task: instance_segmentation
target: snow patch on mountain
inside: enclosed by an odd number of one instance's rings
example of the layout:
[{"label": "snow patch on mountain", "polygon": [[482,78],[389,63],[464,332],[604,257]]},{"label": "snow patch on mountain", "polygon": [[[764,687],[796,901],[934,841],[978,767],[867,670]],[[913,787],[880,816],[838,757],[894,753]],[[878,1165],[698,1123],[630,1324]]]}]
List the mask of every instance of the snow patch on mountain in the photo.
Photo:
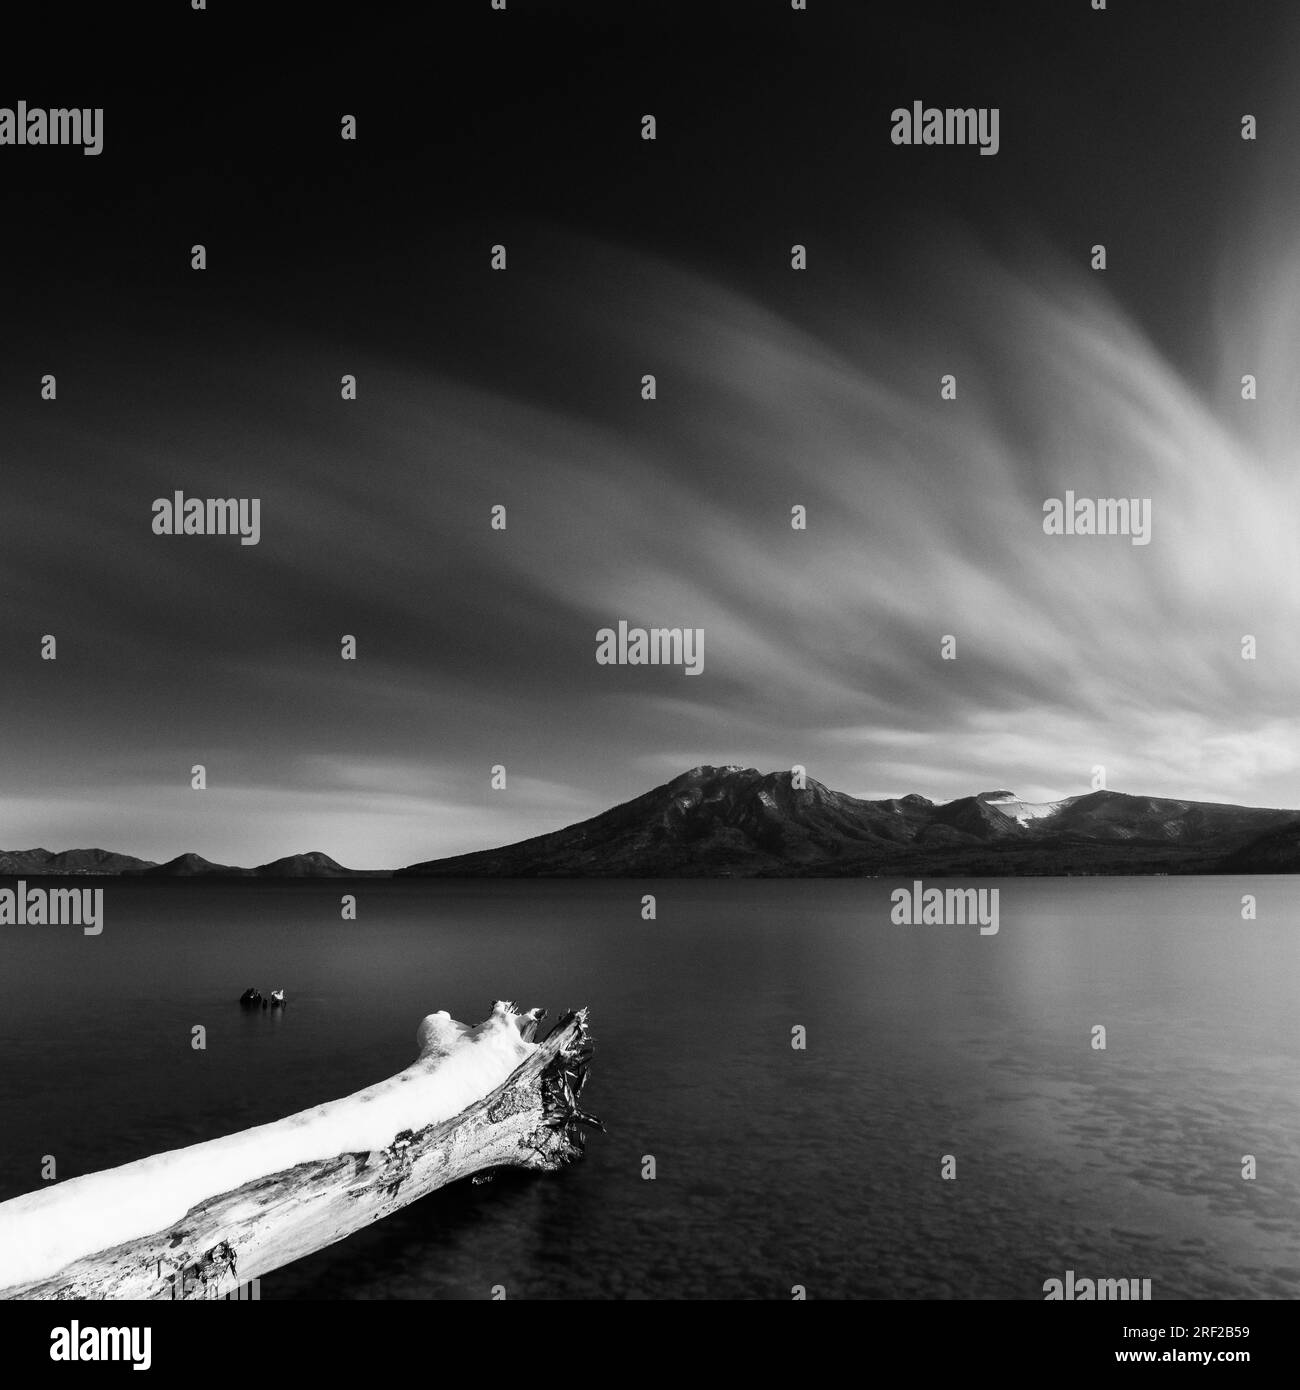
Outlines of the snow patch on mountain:
[{"label": "snow patch on mountain", "polygon": [[986,799],[986,803],[1022,826],[1032,821],[1044,819],[1055,814],[1076,798],[1070,798],[1044,803],[1027,803],[1010,796],[1003,800]]}]

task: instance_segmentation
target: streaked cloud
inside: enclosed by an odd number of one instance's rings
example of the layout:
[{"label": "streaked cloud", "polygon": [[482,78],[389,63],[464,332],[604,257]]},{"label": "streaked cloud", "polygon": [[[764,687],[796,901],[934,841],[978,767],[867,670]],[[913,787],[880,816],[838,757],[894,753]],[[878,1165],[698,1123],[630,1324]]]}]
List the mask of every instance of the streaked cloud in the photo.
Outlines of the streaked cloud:
[{"label": "streaked cloud", "polygon": [[[1300,671],[1294,636],[1296,393],[1243,404],[1228,372],[1206,385],[1187,380],[1103,292],[1104,279],[1037,259],[1013,270],[948,236],[917,257],[916,282],[891,292],[910,312],[886,319],[876,285],[843,283],[793,317],[695,272],[596,244],[566,280],[522,274],[516,331],[525,342],[567,341],[574,388],[545,404],[452,379],[416,361],[348,361],[361,386],[355,407],[337,401],[337,347],[282,337],[215,366],[214,402],[121,419],[110,376],[82,406],[14,425],[16,449],[46,464],[17,475],[9,504],[16,540],[0,558],[0,631],[9,651],[30,651],[3,690],[6,846],[100,844],[161,859],[184,849],[245,863],[311,847],[366,868],[496,844],[587,816],[699,761],[790,766],[857,794],[952,796],[1003,785],[1032,800],[1083,792],[1097,763],[1118,790],[1300,807],[1300,743],[1290,714]],[[614,620],[705,628],[705,675],[687,680],[675,669],[597,667],[595,630]],[[262,544],[151,535],[149,502],[179,487],[189,495],[261,497]],[[1065,493],[1152,498],[1153,543],[1042,534],[1042,501]],[[1300,343],[1281,314],[1263,331],[1261,381],[1300,380]],[[584,362],[618,363],[625,398],[593,402],[581,386]],[[59,636],[58,676],[35,656],[42,632]],[[1300,283],[1288,250],[1277,271],[1284,306]],[[191,763],[209,762],[210,793],[187,790]],[[509,792],[487,790],[492,764],[508,766]],[[659,376],[659,400],[639,399],[641,371]],[[360,661],[339,661],[341,634],[357,635]],[[507,532],[488,529],[492,504],[509,507]],[[940,400],[939,377],[957,374],[958,400]],[[808,532],[789,528],[794,503],[808,507]],[[181,354],[158,371],[181,376],[194,366]],[[1244,633],[1257,636],[1258,660],[1240,659]],[[958,660],[939,659],[946,634],[957,637]]]}]

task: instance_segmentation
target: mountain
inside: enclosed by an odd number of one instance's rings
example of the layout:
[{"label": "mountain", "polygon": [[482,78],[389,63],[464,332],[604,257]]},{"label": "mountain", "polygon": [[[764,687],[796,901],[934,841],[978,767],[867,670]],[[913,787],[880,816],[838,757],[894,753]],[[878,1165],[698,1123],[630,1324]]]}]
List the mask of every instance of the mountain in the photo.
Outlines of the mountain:
[{"label": "mountain", "polygon": [[331,858],[319,851],[287,856],[260,866],[248,872],[260,877],[356,877],[358,872],[343,867]]},{"label": "mountain", "polygon": [[82,849],[53,852],[43,849],[15,851],[0,851],[0,875],[7,876],[39,875],[66,876],[98,874],[108,875],[145,870],[152,867],[152,862],[127,855],[96,849]]},{"label": "mountain", "polygon": [[810,781],[806,790],[793,790],[789,774],[760,774],[753,769],[699,767],[663,786],[572,827],[506,847],[419,864],[398,871],[398,875],[518,876],[523,875],[598,876],[672,875],[744,876],[823,863],[835,856],[879,842],[909,842],[923,823],[928,803],[860,802]]},{"label": "mountain", "polygon": [[251,868],[214,864],[193,853],[183,854],[164,864],[145,870],[145,876],[154,877],[170,876],[177,877],[209,876],[226,877],[295,878],[324,877],[361,877],[376,876],[371,872],[347,869],[325,854],[316,851],[291,855]]},{"label": "mountain", "polygon": [[255,871],[253,870],[215,864],[192,852],[182,854],[165,863],[157,865],[145,870],[142,876],[149,877],[186,877],[215,875],[220,876],[251,876]]},{"label": "mountain", "polygon": [[1287,823],[1256,838],[1226,857],[1219,869],[1226,873],[1300,873],[1300,819],[1292,819]]},{"label": "mountain", "polygon": [[918,795],[872,802],[836,792],[813,780],[799,788],[789,772],[763,773],[750,768],[700,766],[657,788],[576,825],[501,848],[419,863],[398,871],[397,876],[716,877],[909,875],[1131,874],[1222,871],[1225,860],[1286,826],[1300,827],[1296,812],[1144,797],[1103,790],[1048,803],[1025,803],[1008,790],[989,791],[938,805]]},{"label": "mountain", "polygon": [[182,854],[162,864],[97,849],[64,851],[56,853],[43,849],[18,851],[0,851],[0,877],[23,876],[114,875],[134,877],[252,877],[275,878],[341,877],[390,877],[389,871],[349,870],[319,851],[286,856],[254,868],[216,864],[194,853]]}]

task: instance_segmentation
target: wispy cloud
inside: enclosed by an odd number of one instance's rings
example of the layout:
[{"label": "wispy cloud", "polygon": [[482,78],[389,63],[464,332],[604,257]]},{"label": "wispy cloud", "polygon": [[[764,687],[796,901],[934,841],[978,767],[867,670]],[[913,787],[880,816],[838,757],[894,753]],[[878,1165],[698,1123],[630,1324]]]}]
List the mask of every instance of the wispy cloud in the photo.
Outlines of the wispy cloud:
[{"label": "wispy cloud", "polygon": [[[337,401],[340,354],[326,343],[264,342],[250,364],[224,360],[219,384],[241,394],[237,416],[209,406],[117,424],[101,400],[50,425],[17,427],[19,450],[64,463],[58,488],[36,468],[14,482],[15,543],[0,557],[0,636],[30,657],[4,689],[8,841],[100,842],[152,855],[187,848],[244,862],[315,846],[364,868],[483,846],[561,825],[699,761],[806,764],[817,777],[859,793],[950,796],[999,784],[1047,798],[1086,790],[1099,762],[1114,786],[1156,794],[1300,805],[1300,744],[1290,715],[1300,670],[1294,642],[1296,392],[1243,403],[1229,373],[1208,389],[1184,378],[1103,293],[1104,278],[1039,262],[1016,273],[951,237],[935,244],[899,318],[883,318],[875,286],[840,283],[793,318],[695,272],[598,245],[568,281],[521,278],[518,333],[581,342],[584,362],[618,363],[622,398],[591,403],[579,389],[546,405],[447,378],[416,362],[347,362],[361,384],[355,406]],[[616,619],[705,628],[705,675],[684,685],[680,670],[596,666],[595,630]],[[188,495],[260,496],[264,535],[258,547],[149,533],[150,501],[181,487]],[[1153,540],[1044,535],[1042,502],[1065,494],[1151,498]],[[1261,382],[1300,381],[1300,340],[1281,313],[1260,329]],[[189,766],[223,755],[214,793],[189,792]],[[59,636],[58,680],[36,654],[41,632]],[[1288,252],[1276,281],[1288,306],[1300,282]],[[496,762],[511,774],[506,793],[479,792]],[[640,400],[642,371],[659,376],[659,399]],[[359,661],[338,659],[342,634],[358,637]],[[957,401],[939,399],[942,373],[957,374]],[[508,530],[490,530],[489,507],[507,505]],[[808,530],[790,529],[793,505],[807,507]],[[1257,637],[1258,659],[1240,659],[1245,633]],[[957,660],[940,659],[944,636],[956,637]]]}]

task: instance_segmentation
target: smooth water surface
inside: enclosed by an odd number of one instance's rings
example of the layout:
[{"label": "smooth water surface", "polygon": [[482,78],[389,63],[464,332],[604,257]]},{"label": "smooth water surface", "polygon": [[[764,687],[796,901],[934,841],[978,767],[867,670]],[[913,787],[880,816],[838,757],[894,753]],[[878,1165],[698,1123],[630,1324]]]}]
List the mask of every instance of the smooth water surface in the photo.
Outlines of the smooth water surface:
[{"label": "smooth water surface", "polygon": [[[105,931],[92,939],[73,927],[0,927],[0,1198],[39,1186],[42,1156],[53,1153],[62,1179],[270,1120],[374,1082],[411,1061],[418,1020],[436,1008],[478,1022],[498,996],[551,1010],[590,1005],[596,1059],[583,1105],[606,1121],[582,1163],[559,1175],[510,1175],[437,1193],[333,1248],[261,1279],[262,1298],[488,1298],[497,1284],[512,1298],[782,1298],[802,1284],[810,1297],[1039,1298],[1049,1277],[1151,1278],[1154,1297],[1293,1297],[1300,1293],[1300,931],[1300,881],[1281,877],[983,881],[1000,890],[1000,928],[892,925],[887,881],[138,883],[103,879]],[[242,1014],[235,1002],[245,987],[288,989],[287,1011]],[[1259,921],[1240,920],[1245,891],[1260,895]],[[339,919],[343,892],[359,895],[358,921]],[[657,921],[641,920],[644,892],[657,894]],[[1259,1177],[1242,1181],[1242,1155],[1255,1155]],[[207,1028],[206,1050],[191,1048],[193,1025]],[[956,1180],[940,1179],[943,1156],[956,1158]],[[790,1046],[794,1026],[807,1029],[806,1051]],[[1105,1025],[1106,1050],[1092,1047],[1094,1026]]]}]

